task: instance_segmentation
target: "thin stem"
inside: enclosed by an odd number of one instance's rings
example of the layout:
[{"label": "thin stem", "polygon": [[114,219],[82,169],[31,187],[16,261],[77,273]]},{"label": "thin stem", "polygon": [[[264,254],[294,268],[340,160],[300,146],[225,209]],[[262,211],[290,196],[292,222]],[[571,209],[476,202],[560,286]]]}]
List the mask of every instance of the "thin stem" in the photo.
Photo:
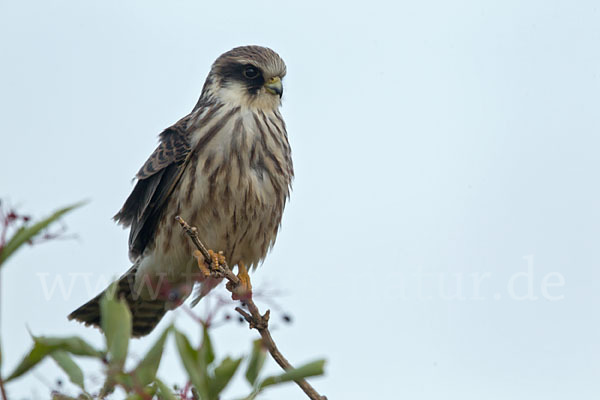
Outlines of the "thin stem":
[{"label": "thin stem", "polygon": [[[268,328],[268,324],[270,313],[269,309],[262,316],[251,296],[242,300],[248,309],[249,313],[239,307],[234,308],[249,323],[250,329],[255,329],[259,332],[266,347],[273,358],[282,369],[287,370],[294,368],[285,357],[281,353],[275,343]],[[187,224],[181,217],[177,216],[176,219],[190,238],[196,247],[202,254],[211,271],[218,274],[230,282],[226,289],[235,295],[235,289],[239,286],[240,282],[239,278],[234,274],[226,262],[218,265],[214,265],[208,251],[198,236],[197,229]],[[327,400],[327,396],[321,396],[305,379],[299,379],[295,381],[311,400]]]},{"label": "thin stem", "polygon": [[[7,400],[7,397],[6,392],[4,386],[4,381],[1,375],[1,369],[0,371],[0,393],[2,394],[2,398],[3,400]],[[0,361],[1,361],[3,356],[2,351],[1,342],[0,344]],[[0,290],[1,288],[1,278],[0,280]],[[1,301],[0,303],[0,312],[1,310]],[[0,302],[1,300],[1,292],[0,294]],[[0,322],[0,329],[1,327],[1,320]]]}]

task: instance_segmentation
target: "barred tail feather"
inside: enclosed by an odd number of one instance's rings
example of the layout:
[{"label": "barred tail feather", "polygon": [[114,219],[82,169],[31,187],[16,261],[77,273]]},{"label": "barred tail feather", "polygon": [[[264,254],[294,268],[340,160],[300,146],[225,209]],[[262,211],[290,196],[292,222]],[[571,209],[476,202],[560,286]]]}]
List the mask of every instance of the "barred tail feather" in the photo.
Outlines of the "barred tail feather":
[{"label": "barred tail feather", "polygon": [[[168,309],[165,301],[160,299],[152,300],[145,300],[140,297],[134,295],[133,290],[132,292],[137,266],[134,265],[128,272],[119,279],[116,288],[116,297],[125,299],[132,315],[132,337],[140,337],[149,334],[156,326],[160,321]],[[100,300],[109,288],[107,288],[101,293],[71,313],[68,317],[69,320],[76,320],[83,323],[87,326],[94,326],[100,328]]]}]

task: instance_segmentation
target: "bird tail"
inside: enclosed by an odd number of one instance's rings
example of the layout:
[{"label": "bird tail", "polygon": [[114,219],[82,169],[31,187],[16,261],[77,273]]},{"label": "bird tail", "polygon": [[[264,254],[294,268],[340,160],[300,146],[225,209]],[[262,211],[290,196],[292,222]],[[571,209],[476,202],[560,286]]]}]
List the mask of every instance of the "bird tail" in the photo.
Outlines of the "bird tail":
[{"label": "bird tail", "polygon": [[69,314],[68,320],[76,320],[83,323],[87,326],[94,326],[100,328],[100,301],[105,294],[107,290],[115,290],[115,297],[125,299],[132,315],[132,337],[139,337],[147,335],[153,330],[163,317],[168,310],[166,301],[160,299],[150,300],[146,300],[135,294],[134,290],[135,276],[137,269],[136,264],[119,279],[113,289],[113,284],[95,297]]}]

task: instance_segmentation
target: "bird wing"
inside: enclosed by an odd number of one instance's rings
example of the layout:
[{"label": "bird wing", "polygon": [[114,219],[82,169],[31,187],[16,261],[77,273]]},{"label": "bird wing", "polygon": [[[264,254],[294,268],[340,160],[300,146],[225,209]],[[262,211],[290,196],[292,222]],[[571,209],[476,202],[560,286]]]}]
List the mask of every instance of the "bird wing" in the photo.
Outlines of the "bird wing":
[{"label": "bird wing", "polygon": [[132,260],[141,255],[148,243],[153,239],[156,228],[168,199],[181,177],[191,153],[191,149],[187,129],[188,115],[172,126],[164,130],[160,135],[160,144],[145,163],[136,175],[137,183],[121,209],[114,217],[116,221],[126,227],[131,227],[129,239],[129,253]]}]

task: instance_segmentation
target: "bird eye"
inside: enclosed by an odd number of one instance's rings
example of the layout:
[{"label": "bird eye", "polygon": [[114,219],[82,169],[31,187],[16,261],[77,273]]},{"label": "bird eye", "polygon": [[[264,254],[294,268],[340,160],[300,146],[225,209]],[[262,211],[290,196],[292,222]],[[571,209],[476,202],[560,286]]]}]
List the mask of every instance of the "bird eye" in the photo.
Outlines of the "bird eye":
[{"label": "bird eye", "polygon": [[254,79],[258,77],[259,75],[259,71],[256,67],[249,65],[244,68],[243,73],[244,76],[249,79]]}]

